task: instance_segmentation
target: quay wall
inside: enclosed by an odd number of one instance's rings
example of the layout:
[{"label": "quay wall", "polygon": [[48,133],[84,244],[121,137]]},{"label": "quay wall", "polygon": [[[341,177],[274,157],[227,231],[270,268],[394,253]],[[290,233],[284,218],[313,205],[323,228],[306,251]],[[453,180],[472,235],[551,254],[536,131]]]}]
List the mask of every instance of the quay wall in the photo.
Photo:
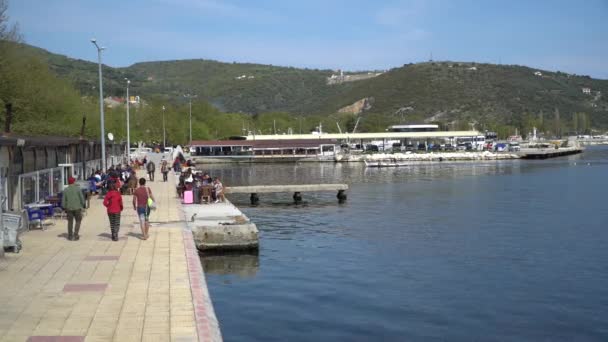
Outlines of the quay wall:
[{"label": "quay wall", "polygon": [[496,160],[519,159],[519,155],[515,153],[503,152],[497,152],[484,151],[482,152],[440,152],[418,153],[395,153],[391,154],[385,153],[352,155],[345,155],[338,161],[343,162],[352,162],[375,161],[387,160],[404,161],[463,161]]}]

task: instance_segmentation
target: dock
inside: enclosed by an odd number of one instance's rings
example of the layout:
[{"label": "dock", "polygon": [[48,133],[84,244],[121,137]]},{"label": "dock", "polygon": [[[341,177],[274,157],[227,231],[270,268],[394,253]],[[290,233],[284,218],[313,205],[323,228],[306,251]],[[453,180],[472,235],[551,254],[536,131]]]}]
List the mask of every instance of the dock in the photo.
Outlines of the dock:
[{"label": "dock", "polygon": [[211,204],[193,204],[183,205],[182,207],[187,223],[192,233],[197,249],[202,252],[219,251],[233,251],[237,250],[242,251],[259,249],[259,233],[257,227],[237,208],[232,203],[226,199],[224,202]]},{"label": "dock", "polygon": [[584,149],[581,147],[562,147],[558,148],[522,148],[519,153],[522,159],[543,159],[552,158],[570,155],[582,153]]},{"label": "dock", "polygon": [[[67,241],[66,219],[57,219],[44,230],[33,230],[22,234],[23,248],[20,253],[7,253],[0,260],[0,308],[0,341],[186,341],[221,341],[222,337],[209,294],[200,260],[190,227],[186,222],[181,203],[176,199],[172,172],[168,183],[158,180],[163,178],[156,172],[156,182],[148,182],[157,201],[158,209],[151,213],[150,239],[141,241],[137,216],[131,205],[131,196],[123,195],[124,208],[118,242],[110,240],[109,221],[101,199],[94,197],[81,224],[80,241]],[[214,207],[221,208],[219,204],[210,204],[209,211]],[[145,172],[139,171],[138,176],[143,176]]]},{"label": "dock", "polygon": [[337,191],[337,197],[339,202],[342,203],[347,200],[347,196],[345,192],[349,188],[348,184],[301,184],[299,185],[294,184],[290,185],[268,185],[246,186],[233,186],[225,188],[225,194],[234,194],[241,193],[250,194],[250,200],[252,205],[258,204],[260,199],[258,194],[263,193],[270,193],[293,192],[293,199],[296,204],[301,203],[303,199],[302,194],[304,192],[335,191]]}]

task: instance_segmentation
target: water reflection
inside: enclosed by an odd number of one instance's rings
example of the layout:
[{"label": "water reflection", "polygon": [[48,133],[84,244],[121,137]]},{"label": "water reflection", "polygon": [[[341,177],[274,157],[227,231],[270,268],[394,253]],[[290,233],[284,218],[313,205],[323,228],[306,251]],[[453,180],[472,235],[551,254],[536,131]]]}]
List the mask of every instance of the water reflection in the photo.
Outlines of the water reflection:
[{"label": "water reflection", "polygon": [[205,252],[207,253],[200,255],[201,264],[206,274],[221,275],[236,275],[242,278],[250,278],[255,276],[259,269],[259,255],[258,251],[248,251],[246,252],[212,253]]}]

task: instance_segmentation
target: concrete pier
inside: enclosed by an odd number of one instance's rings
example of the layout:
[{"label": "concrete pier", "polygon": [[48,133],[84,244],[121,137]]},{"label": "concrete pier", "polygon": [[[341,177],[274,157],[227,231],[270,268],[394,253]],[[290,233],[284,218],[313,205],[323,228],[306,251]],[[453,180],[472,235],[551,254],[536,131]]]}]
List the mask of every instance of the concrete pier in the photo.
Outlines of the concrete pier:
[{"label": "concrete pier", "polygon": [[519,153],[522,159],[543,159],[552,158],[569,155],[582,153],[584,148],[578,147],[561,147],[559,148],[522,148]]},{"label": "concrete pier", "polygon": [[227,199],[225,202],[212,204],[195,204],[183,205],[182,209],[187,220],[197,248],[201,251],[219,251],[240,250],[257,249],[259,244],[258,230],[255,224],[251,222],[243,213],[230,202]]},{"label": "concrete pier", "polygon": [[299,204],[303,201],[302,193],[305,192],[332,191],[338,191],[336,198],[337,197],[340,203],[346,202],[347,198],[345,191],[349,189],[348,184],[306,184],[300,185],[293,184],[289,185],[269,185],[247,186],[233,186],[225,188],[225,193],[228,194],[245,193],[245,194],[249,193],[251,204],[255,205],[259,203],[259,193],[267,193],[294,192],[293,197],[294,203]]},{"label": "concrete pier", "polygon": [[173,179],[165,183],[157,171],[157,181],[148,183],[157,200],[158,209],[151,214],[152,225],[149,240],[141,240],[137,217],[131,206],[131,196],[123,196],[125,208],[122,214],[119,241],[111,241],[108,217],[100,199],[93,198],[82,223],[79,241],[67,241],[66,236],[66,221],[59,219],[45,230],[33,230],[22,235],[23,249],[19,254],[7,253],[0,261],[0,341],[178,341],[221,341],[222,337],[210,298],[198,254],[190,228],[185,222],[181,206],[175,195]]}]

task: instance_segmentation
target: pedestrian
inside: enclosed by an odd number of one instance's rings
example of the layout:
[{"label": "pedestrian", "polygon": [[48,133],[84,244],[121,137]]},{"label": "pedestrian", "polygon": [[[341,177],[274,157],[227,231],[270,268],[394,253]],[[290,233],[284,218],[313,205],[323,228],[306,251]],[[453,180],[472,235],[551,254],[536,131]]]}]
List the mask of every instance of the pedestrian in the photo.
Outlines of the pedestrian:
[{"label": "pedestrian", "polygon": [[155,166],[154,162],[150,160],[147,164],[146,167],[149,176],[149,180],[151,181],[154,181]]},{"label": "pedestrian", "polygon": [[215,177],[214,181],[213,182],[213,190],[215,200],[214,203],[217,203],[221,201],[225,201],[223,186],[219,177]]},{"label": "pedestrian", "polygon": [[168,164],[166,160],[163,160],[161,164],[161,172],[163,175],[163,181],[166,182],[167,182],[168,178],[168,174],[169,170]]},{"label": "pedestrian", "polygon": [[[75,178],[69,176],[68,181],[68,187],[63,191],[62,200],[62,208],[67,212],[68,228],[68,241],[79,241],[79,234],[82,218],[82,212],[85,207],[85,199],[82,191],[79,186],[75,182]],[[75,222],[75,228],[74,225],[74,220]]]},{"label": "pedestrian", "polygon": [[142,239],[147,240],[149,236],[149,221],[150,209],[148,205],[148,199],[151,198],[153,202],[155,200],[150,189],[150,188],[145,186],[147,180],[143,177],[139,179],[139,187],[134,191],[133,196],[133,207],[136,211],[138,215],[140,223],[140,227],[142,232]]},{"label": "pedestrian", "polygon": [[107,209],[107,213],[109,218],[111,231],[111,237],[113,241],[118,241],[118,235],[120,227],[120,219],[121,213],[123,209],[123,204],[122,197],[120,193],[117,188],[117,183],[113,181],[109,181],[109,190],[104,199],[103,204]]}]

